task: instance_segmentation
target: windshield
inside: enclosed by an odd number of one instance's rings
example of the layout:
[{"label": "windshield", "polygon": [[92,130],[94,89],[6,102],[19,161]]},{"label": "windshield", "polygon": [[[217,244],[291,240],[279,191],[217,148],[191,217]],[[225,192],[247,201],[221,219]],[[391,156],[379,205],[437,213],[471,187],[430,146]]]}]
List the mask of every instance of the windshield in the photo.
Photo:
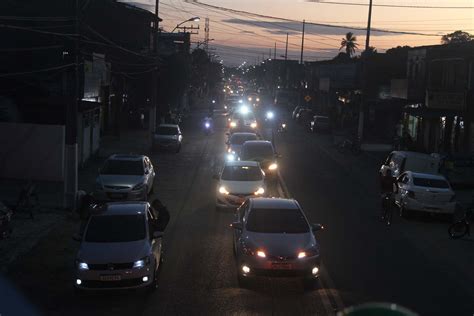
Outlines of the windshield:
[{"label": "windshield", "polygon": [[440,179],[430,179],[426,178],[414,177],[413,180],[414,185],[417,186],[427,187],[438,188],[449,188],[449,184],[445,181]]},{"label": "windshield", "polygon": [[241,145],[246,141],[252,140],[256,140],[257,138],[255,134],[233,134],[230,139],[230,143],[234,145]]},{"label": "windshield", "polygon": [[273,159],[274,157],[273,147],[269,144],[246,144],[243,146],[241,158],[243,160],[259,158],[268,159]]},{"label": "windshield", "polygon": [[259,167],[251,166],[226,166],[222,173],[221,179],[231,181],[260,181],[264,178]]},{"label": "windshield", "polygon": [[161,126],[157,128],[157,134],[162,135],[176,135],[178,134],[178,130],[177,127],[169,127]]},{"label": "windshield", "polygon": [[106,162],[100,172],[102,175],[143,175],[144,171],[143,164],[141,160],[119,160],[111,159]]},{"label": "windshield", "polygon": [[142,214],[137,214],[135,215],[122,215],[100,216],[92,216],[87,227],[85,238],[85,242],[130,242],[144,239],[146,235],[145,220],[145,216]]},{"label": "windshield", "polygon": [[305,233],[309,232],[309,226],[305,218],[299,209],[252,209],[249,214],[247,221],[246,228],[248,231],[262,233],[285,233],[292,234]]}]

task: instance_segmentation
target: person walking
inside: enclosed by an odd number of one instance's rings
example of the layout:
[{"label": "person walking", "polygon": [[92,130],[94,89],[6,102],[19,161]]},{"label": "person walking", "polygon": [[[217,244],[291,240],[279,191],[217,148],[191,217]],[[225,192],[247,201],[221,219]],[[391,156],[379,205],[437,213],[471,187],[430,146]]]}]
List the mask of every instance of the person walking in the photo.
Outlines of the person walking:
[{"label": "person walking", "polygon": [[158,231],[164,232],[168,224],[170,219],[170,215],[168,210],[166,206],[158,199],[155,199],[152,203],[152,208],[158,213],[157,218],[156,227]]}]

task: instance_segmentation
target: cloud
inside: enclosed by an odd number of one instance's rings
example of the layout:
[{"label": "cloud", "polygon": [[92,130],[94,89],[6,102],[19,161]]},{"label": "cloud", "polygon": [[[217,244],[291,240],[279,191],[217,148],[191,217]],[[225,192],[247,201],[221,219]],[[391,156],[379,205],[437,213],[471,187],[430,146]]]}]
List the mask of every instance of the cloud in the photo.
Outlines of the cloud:
[{"label": "cloud", "polygon": [[[302,22],[280,21],[269,21],[249,20],[233,18],[224,20],[222,22],[262,28],[264,28],[268,33],[279,34],[286,34],[287,32],[294,35],[302,33]],[[365,36],[366,32],[365,30],[352,29],[348,28],[317,25],[307,23],[305,27],[305,33],[314,35],[337,36],[343,37],[347,32],[351,32],[358,36]],[[371,36],[393,36],[398,34],[384,32],[372,31]]]}]

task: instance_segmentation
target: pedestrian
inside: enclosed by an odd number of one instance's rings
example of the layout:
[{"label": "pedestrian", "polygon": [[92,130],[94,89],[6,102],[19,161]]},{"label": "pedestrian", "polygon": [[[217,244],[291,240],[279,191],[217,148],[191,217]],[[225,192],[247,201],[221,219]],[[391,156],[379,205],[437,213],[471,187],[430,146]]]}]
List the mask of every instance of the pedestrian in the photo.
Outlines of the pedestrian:
[{"label": "pedestrian", "polygon": [[164,232],[168,224],[170,219],[170,215],[168,210],[164,204],[158,199],[156,198],[152,203],[152,208],[158,213],[157,218],[156,225],[156,229],[159,231]]},{"label": "pedestrian", "polygon": [[79,215],[81,221],[79,230],[79,234],[81,237],[84,232],[87,222],[93,211],[93,210],[97,209],[98,203],[92,194],[81,190],[82,191],[78,191],[78,204],[77,211]]}]

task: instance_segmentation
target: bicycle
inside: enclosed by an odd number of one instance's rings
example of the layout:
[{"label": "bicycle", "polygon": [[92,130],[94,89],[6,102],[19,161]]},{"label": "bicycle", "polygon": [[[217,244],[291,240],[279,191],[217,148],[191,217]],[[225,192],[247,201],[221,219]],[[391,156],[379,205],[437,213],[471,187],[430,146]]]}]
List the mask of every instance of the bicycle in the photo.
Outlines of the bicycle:
[{"label": "bicycle", "polygon": [[388,226],[390,226],[392,221],[393,215],[393,208],[394,204],[393,197],[393,193],[385,193],[382,197],[382,210],[381,221],[385,223]]},{"label": "bicycle", "polygon": [[470,236],[470,225],[469,218],[472,218],[473,214],[473,210],[472,206],[467,210],[465,210],[465,213],[463,218],[456,222],[450,225],[448,229],[449,236],[453,239],[457,239],[461,238],[465,236]]}]

